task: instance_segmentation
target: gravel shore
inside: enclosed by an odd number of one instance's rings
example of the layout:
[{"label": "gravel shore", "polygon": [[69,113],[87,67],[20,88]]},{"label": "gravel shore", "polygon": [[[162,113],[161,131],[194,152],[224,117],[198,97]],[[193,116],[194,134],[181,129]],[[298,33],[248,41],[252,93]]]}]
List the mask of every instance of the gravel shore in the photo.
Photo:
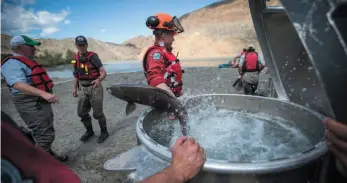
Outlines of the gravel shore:
[{"label": "gravel shore", "polygon": [[[53,105],[55,120],[56,138],[53,146],[54,150],[68,154],[71,160],[67,165],[77,173],[83,182],[114,183],[118,183],[127,182],[127,177],[125,173],[108,172],[103,169],[103,163],[109,159],[136,146],[135,124],[138,117],[148,106],[139,106],[130,116],[125,116],[125,109],[126,103],[113,97],[104,90],[104,111],[107,119],[110,136],[103,144],[96,144],[96,137],[86,143],[79,142],[79,138],[84,132],[84,128],[77,115],[77,99],[72,96],[72,82],[65,83],[60,83],[55,85],[54,93],[59,97],[60,103]],[[185,70],[184,78],[184,89],[185,95],[205,94],[216,93],[242,93],[242,91],[237,91],[232,87],[232,83],[236,80],[238,74],[236,69],[200,68],[190,68]],[[104,88],[115,83],[136,83],[144,81],[144,76],[142,72],[128,73],[113,74],[108,76],[103,83]],[[7,89],[2,89],[1,96],[1,101],[2,109],[17,121],[20,125],[24,125],[12,103],[11,96]],[[97,136],[101,133],[97,121],[93,120],[94,128]],[[261,74],[261,80],[267,80],[268,74]]]}]

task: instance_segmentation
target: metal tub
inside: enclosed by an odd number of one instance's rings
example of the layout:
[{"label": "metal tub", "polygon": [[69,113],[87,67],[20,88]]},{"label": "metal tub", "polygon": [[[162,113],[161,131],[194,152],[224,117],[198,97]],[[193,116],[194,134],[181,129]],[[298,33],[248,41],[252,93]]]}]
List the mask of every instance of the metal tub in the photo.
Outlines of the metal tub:
[{"label": "metal tub", "polygon": [[[324,141],[324,134],[325,128],[322,122],[323,117],[319,114],[312,111],[302,106],[292,103],[272,98],[227,94],[212,94],[195,96],[188,99],[186,104],[187,108],[200,105],[202,100],[206,104],[213,104],[218,108],[226,109],[243,113],[267,115],[276,117],[279,116],[286,120],[293,121],[304,134],[308,136],[310,140],[315,145],[303,152],[299,152],[288,157],[283,157],[279,159],[272,159],[265,161],[255,163],[247,162],[231,162],[207,158],[202,170],[196,177],[188,182],[213,183],[222,182],[245,183],[277,182],[286,183],[306,183],[313,180],[318,167],[319,160],[327,151],[327,147]],[[168,144],[159,143],[157,137],[150,136],[148,133],[159,119],[166,116],[162,111],[151,108],[147,111],[137,120],[136,131],[140,145],[124,154],[112,159],[105,163],[105,169],[122,171],[131,171],[136,170],[135,182],[140,180],[157,172],[169,165],[171,158],[171,154],[168,148]]]}]

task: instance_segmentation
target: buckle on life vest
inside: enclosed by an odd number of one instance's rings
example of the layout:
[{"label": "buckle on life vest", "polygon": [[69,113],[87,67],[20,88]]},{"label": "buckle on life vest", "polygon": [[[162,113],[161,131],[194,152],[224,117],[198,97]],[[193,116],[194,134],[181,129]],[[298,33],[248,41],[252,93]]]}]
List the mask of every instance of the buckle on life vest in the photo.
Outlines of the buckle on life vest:
[{"label": "buckle on life vest", "polygon": [[175,85],[175,83],[172,83],[170,87],[170,88],[174,88],[183,86],[183,83],[179,83]]}]

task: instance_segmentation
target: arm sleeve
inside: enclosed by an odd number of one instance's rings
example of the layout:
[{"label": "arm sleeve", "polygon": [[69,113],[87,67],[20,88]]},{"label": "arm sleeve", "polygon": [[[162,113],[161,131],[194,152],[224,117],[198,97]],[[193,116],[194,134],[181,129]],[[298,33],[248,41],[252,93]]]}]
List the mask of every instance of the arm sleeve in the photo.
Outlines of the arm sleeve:
[{"label": "arm sleeve", "polygon": [[7,61],[3,65],[1,71],[1,73],[5,79],[8,85],[9,85],[12,87],[15,83],[19,82],[23,82],[27,83],[27,79],[25,71],[26,65],[19,61],[14,59],[11,59]]},{"label": "arm sleeve", "polygon": [[164,58],[162,54],[157,50],[152,50],[147,56],[147,78],[146,78],[150,86],[156,86],[162,83],[165,83],[164,75],[165,71]]},{"label": "arm sleeve", "polygon": [[265,66],[265,61],[263,55],[264,54],[258,54],[258,60],[261,65]]},{"label": "arm sleeve", "polygon": [[244,65],[245,59],[245,55],[242,55],[239,60],[239,67],[242,67],[243,63]]},{"label": "arm sleeve", "polygon": [[91,58],[91,62],[98,68],[101,68],[103,65],[100,59],[96,53],[94,54],[93,54]]}]

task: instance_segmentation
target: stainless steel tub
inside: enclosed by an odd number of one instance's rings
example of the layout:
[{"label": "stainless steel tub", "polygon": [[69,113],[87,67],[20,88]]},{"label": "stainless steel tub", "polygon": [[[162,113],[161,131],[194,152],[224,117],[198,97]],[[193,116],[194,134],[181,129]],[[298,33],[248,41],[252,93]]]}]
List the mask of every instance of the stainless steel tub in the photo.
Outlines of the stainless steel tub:
[{"label": "stainless steel tub", "polygon": [[[283,119],[293,121],[300,129],[315,145],[303,152],[299,152],[288,157],[283,157],[279,159],[272,159],[266,162],[252,163],[237,163],[207,158],[202,170],[191,182],[210,183],[224,182],[243,183],[279,182],[284,183],[306,183],[313,180],[318,166],[319,160],[327,151],[327,147],[324,140],[324,134],[325,128],[322,122],[323,117],[319,114],[299,105],[292,103],[271,98],[241,95],[227,94],[211,94],[206,95],[201,95],[189,98],[186,104],[187,107],[200,105],[202,101],[215,105],[216,107],[245,113],[262,115],[279,116]],[[137,170],[135,180],[140,180],[168,166],[171,159],[171,155],[167,144],[162,144],[158,143],[157,139],[152,138],[148,133],[155,124],[155,120],[165,116],[162,112],[151,108],[140,116],[137,122],[136,131],[138,139],[141,144],[138,149],[129,154],[125,158],[121,156],[105,163],[106,169],[112,169],[118,166],[118,170]],[[136,161],[136,165],[132,165],[134,168],[125,168],[131,166],[126,162],[128,158],[129,161]],[[144,160],[139,160],[141,157],[145,159],[150,157],[150,163],[146,164]]]}]

